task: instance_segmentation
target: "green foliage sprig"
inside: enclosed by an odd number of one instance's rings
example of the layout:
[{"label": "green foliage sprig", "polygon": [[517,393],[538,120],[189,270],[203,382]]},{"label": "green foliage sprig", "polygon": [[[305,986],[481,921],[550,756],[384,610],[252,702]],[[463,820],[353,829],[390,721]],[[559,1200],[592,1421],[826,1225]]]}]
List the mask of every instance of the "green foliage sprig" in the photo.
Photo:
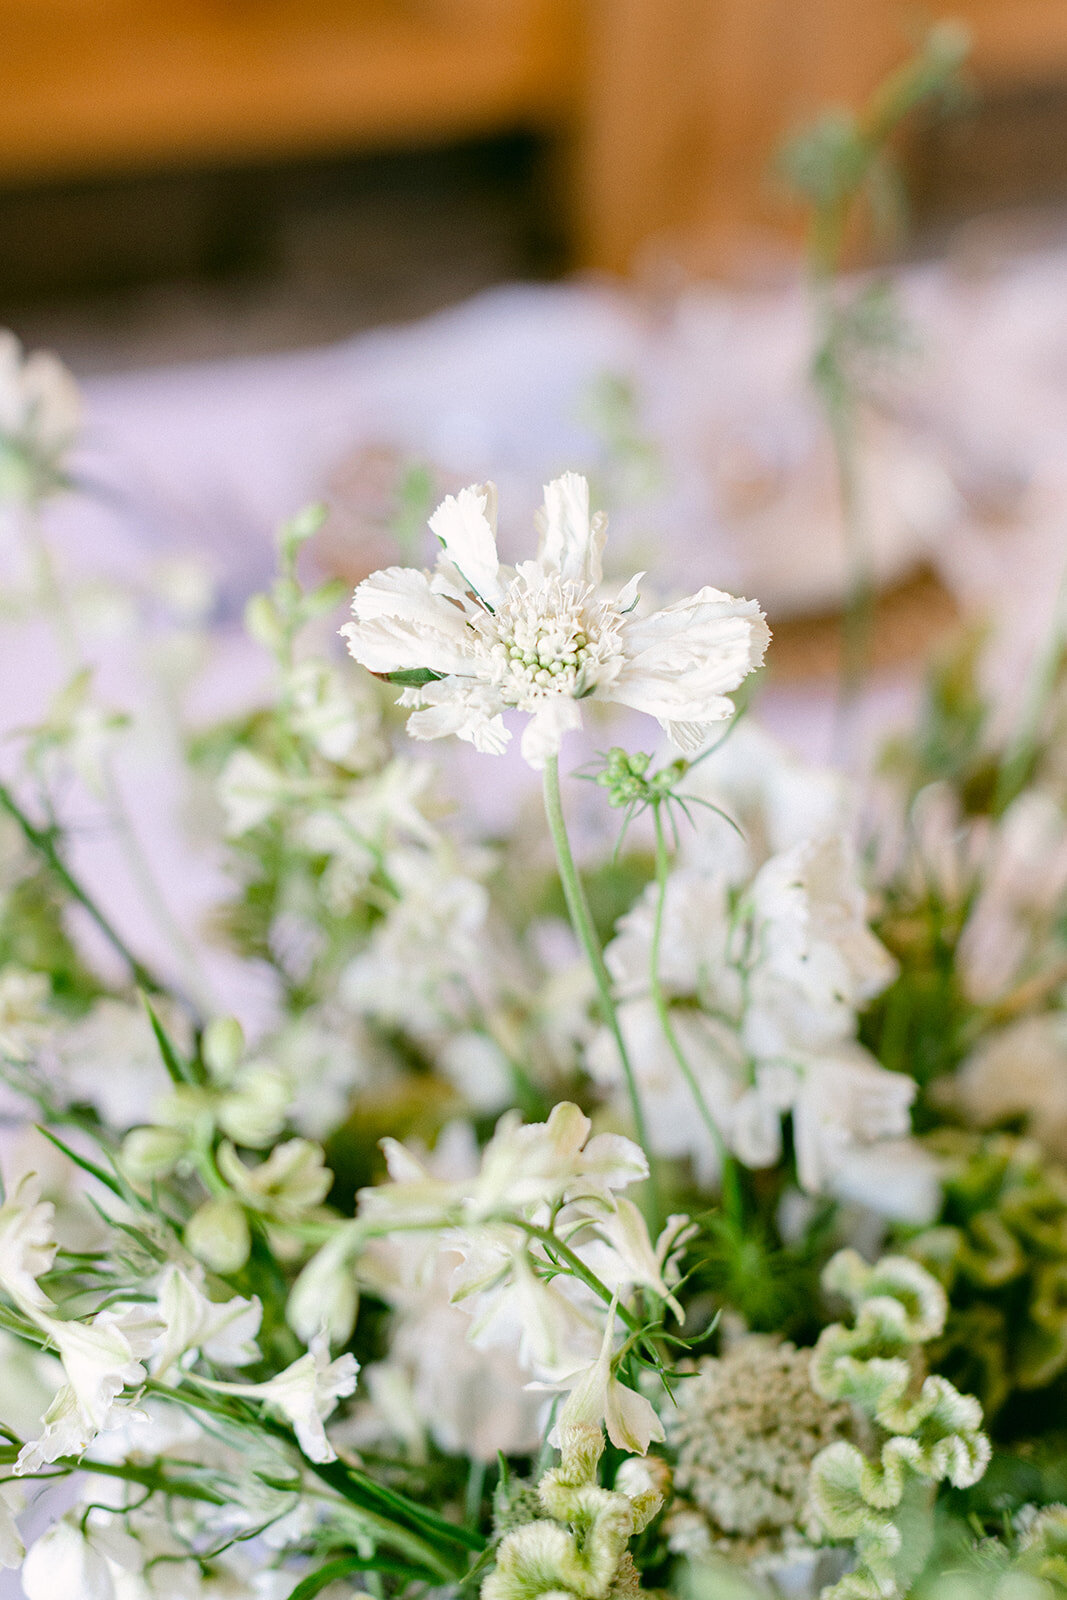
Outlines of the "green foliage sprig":
[{"label": "green foliage sprig", "polygon": [[1015,1391],[1032,1391],[1046,1387],[1067,1371],[1067,1169],[1049,1159],[1033,1142],[1007,1135],[982,1135],[947,1129],[926,1141],[942,1160],[944,1203],[939,1221],[907,1241],[903,1248],[938,1278],[950,1299],[946,1326],[930,1348],[938,1368],[979,1393],[988,1416],[999,1412]]}]

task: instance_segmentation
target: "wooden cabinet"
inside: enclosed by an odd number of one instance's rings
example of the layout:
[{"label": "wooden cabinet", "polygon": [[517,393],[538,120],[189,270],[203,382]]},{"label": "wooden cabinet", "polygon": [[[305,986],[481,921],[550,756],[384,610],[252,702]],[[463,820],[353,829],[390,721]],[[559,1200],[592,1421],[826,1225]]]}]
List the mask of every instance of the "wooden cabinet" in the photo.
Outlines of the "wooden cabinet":
[{"label": "wooden cabinet", "polygon": [[[0,182],[18,183],[218,161],[271,159],[456,138],[525,126],[561,132],[570,160],[559,164],[584,263],[624,271],[647,241],[662,233],[734,233],[780,221],[765,180],[768,157],[785,128],[830,101],[858,101],[908,46],[902,0],[0,0]],[[974,29],[974,73],[980,83],[1067,80],[1067,0],[957,0],[932,11],[960,17]]]}]

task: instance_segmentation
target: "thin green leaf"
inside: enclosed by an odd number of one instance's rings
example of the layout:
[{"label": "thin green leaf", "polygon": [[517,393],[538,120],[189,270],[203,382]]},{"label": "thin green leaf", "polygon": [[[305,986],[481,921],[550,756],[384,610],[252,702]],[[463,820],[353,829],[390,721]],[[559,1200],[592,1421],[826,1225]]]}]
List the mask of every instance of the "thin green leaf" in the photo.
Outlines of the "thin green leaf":
[{"label": "thin green leaf", "polygon": [[163,1026],[147,994],[142,991],[141,996],[164,1064],[169,1075],[176,1085],[194,1083],[195,1079],[191,1065],[183,1060]]},{"label": "thin green leaf", "polygon": [[47,1128],[40,1124],[35,1124],[37,1130],[62,1153],[76,1165],[101,1183],[119,1198],[125,1198],[121,1184],[103,1169],[85,1157],[79,1155]]},{"label": "thin green leaf", "polygon": [[337,1557],[303,1579],[291,1590],[288,1600],[311,1600],[333,1582],[353,1572],[362,1571],[380,1571],[394,1576],[416,1581],[425,1581],[428,1575],[424,1570],[377,1556],[366,1558],[355,1556]]}]

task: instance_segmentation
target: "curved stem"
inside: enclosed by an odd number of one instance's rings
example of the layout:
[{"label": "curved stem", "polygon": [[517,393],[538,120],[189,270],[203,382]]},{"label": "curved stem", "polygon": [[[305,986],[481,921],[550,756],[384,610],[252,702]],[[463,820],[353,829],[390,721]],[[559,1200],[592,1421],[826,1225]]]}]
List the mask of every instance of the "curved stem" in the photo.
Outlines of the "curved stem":
[{"label": "curved stem", "polygon": [[[132,879],[146,909],[173,948],[189,997],[196,1002],[196,1009],[208,1015],[212,1009],[208,986],[194,949],[179,924],[154,873],[127,810],[109,756],[103,762],[104,799]],[[76,617],[56,570],[49,544],[42,528],[39,503],[35,501],[28,506],[22,521],[23,540],[32,561],[39,602],[51,623],[59,655],[70,674],[89,670],[79,635]]]},{"label": "curved stem", "polygon": [[648,1160],[651,1220],[657,1225],[662,1215],[655,1159],[649,1138],[635,1072],[624,1040],[600,943],[570,845],[561,800],[557,756],[551,756],[546,762],[544,770],[544,800],[547,821],[554,845],[563,892],[574,930],[592,971],[604,1020],[613,1035],[623,1069],[637,1138]]},{"label": "curved stem", "polygon": [[660,959],[669,862],[660,804],[654,803],[652,807],[655,832],[657,893],[650,958],[650,991],[663,1033],[689,1089],[700,1116],[711,1137],[719,1158],[724,1206],[732,1221],[740,1224],[743,1218],[743,1203],[737,1164],[713,1115],[677,1036],[660,979]]},{"label": "curved stem", "polygon": [[[516,1219],[518,1226],[530,1237],[536,1239],[568,1266],[571,1272],[609,1307],[616,1298],[613,1293],[572,1248],[550,1229]],[[641,1333],[641,1325],[624,1304],[618,1303],[616,1308],[617,1314],[632,1333]]]},{"label": "curved stem", "polygon": [[6,784],[0,781],[0,809],[6,811],[18,825],[30,846],[38,853],[65,890],[87,913],[108,942],[126,964],[135,983],[149,993],[166,994],[168,989],[135,955],[106,915],[70,871],[56,848],[52,830],[38,828],[25,813]]}]

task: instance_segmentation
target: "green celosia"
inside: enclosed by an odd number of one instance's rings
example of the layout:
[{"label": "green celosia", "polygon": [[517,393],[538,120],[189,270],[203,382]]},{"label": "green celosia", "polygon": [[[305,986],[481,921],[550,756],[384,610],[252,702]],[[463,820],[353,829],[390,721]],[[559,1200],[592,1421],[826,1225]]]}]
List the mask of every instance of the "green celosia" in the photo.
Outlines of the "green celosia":
[{"label": "green celosia", "polygon": [[988,1462],[991,1447],[981,1430],[981,1404],[938,1375],[925,1374],[922,1346],[942,1333],[948,1304],[942,1287],[915,1260],[889,1255],[871,1267],[853,1250],[842,1250],[830,1261],[823,1276],[825,1288],[848,1299],[855,1313],[854,1327],[834,1324],[823,1330],[812,1357],[811,1378],[816,1391],[829,1401],[847,1401],[875,1427],[875,1453],[867,1454],[843,1439],[830,1445],[814,1459],[811,1476],[811,1496],[816,1514],[828,1538],[853,1542],[858,1558],[856,1568],[823,1594],[837,1600],[892,1600],[903,1592],[924,1558],[922,1519],[939,1481],[966,1488],[979,1480]]},{"label": "green celosia", "polygon": [[[512,1528],[499,1544],[494,1570],[482,1581],[481,1600],[538,1600],[542,1597],[574,1596],[581,1600],[616,1600],[639,1593],[640,1580],[628,1550],[629,1540],[647,1526],[659,1509],[663,1498],[650,1471],[634,1495],[600,1487],[596,1476],[605,1441],[600,1428],[578,1425],[562,1430],[560,1466],[545,1472],[536,1489],[541,1515]],[[521,1508],[512,1507],[512,1512],[531,1509],[527,1495]]]},{"label": "green celosia", "polygon": [[987,1414],[997,1412],[1015,1390],[1043,1389],[1067,1370],[1067,1168],[1049,1159],[1034,1142],[1006,1135],[980,1135],[950,1129],[926,1141],[943,1161],[944,1206],[938,1223],[908,1241],[904,1248],[938,1278],[949,1296],[949,1313],[944,1331],[929,1352],[939,1368],[980,1395]]}]

